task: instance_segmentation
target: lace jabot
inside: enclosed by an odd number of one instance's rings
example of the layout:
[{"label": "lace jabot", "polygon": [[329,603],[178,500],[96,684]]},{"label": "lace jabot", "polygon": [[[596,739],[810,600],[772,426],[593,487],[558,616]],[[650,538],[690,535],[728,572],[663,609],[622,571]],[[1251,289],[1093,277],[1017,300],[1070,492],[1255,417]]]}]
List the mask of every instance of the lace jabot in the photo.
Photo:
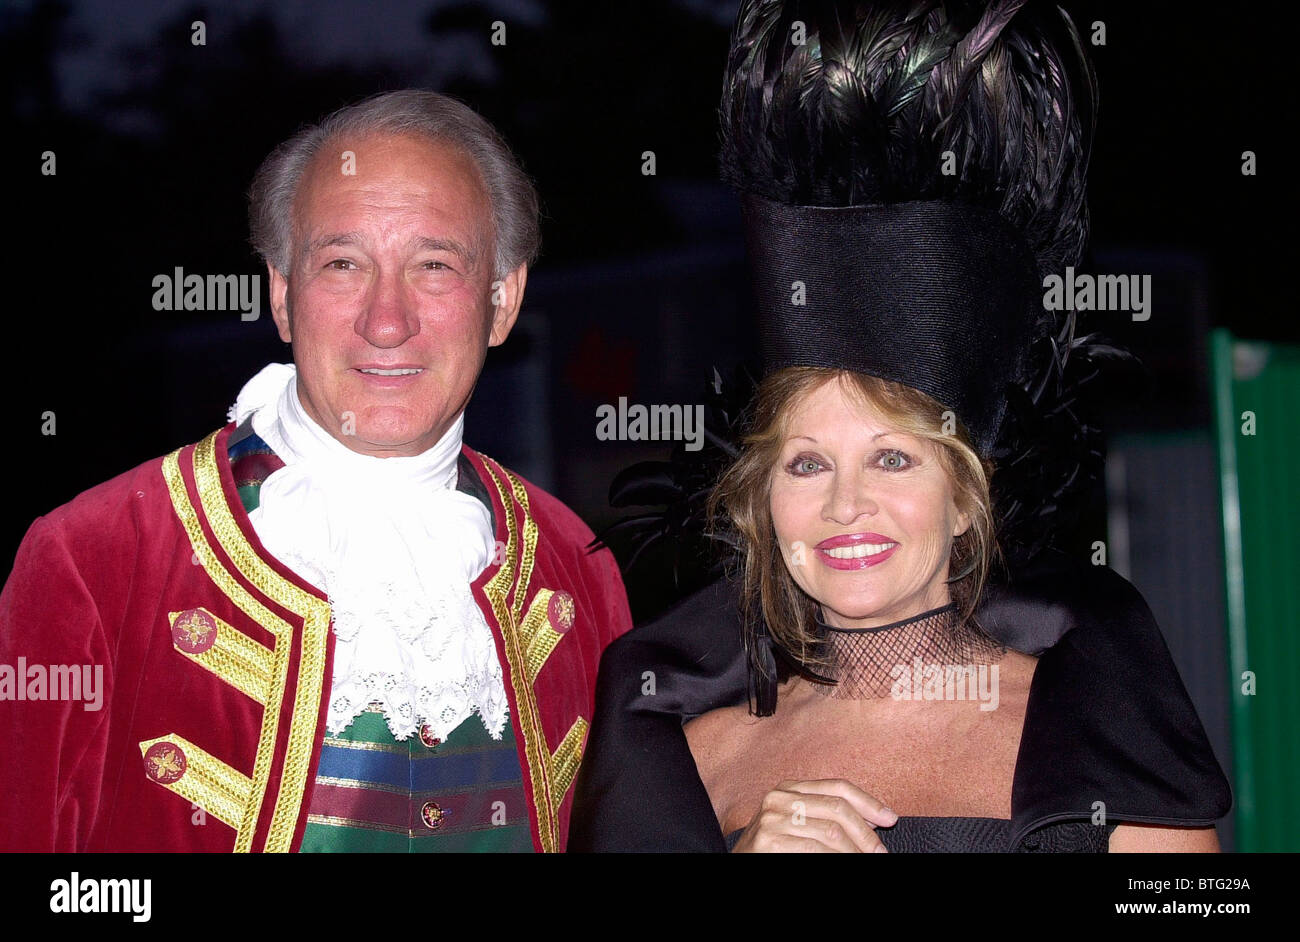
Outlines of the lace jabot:
[{"label": "lace jabot", "polygon": [[430,450],[413,457],[378,458],[351,451],[306,414],[297,395],[296,371],[291,364],[270,364],[245,385],[229,417],[239,423],[251,415],[253,428],[286,464],[265,479],[250,519],[265,548],[294,572],[326,593],[332,607],[335,644],[327,727],[333,734],[342,731],[371,703],[380,703],[392,735],[402,741],[428,723],[430,735],[443,739],[463,721],[476,712],[493,738],[500,738],[506,722],[507,700],[493,636],[469,588],[493,558],[495,544],[489,511],[478,499],[455,490],[464,416]]}]

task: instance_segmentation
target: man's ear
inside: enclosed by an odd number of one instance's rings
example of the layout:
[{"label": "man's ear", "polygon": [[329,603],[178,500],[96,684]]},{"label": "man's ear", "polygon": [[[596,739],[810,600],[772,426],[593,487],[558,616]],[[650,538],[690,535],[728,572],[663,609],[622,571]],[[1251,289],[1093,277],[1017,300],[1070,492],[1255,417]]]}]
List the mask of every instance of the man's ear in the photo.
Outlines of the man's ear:
[{"label": "man's ear", "polygon": [[497,346],[505,341],[516,322],[522,301],[527,277],[527,264],[522,264],[503,278],[492,283],[490,301],[493,307],[493,317],[488,346]]},{"label": "man's ear", "polygon": [[267,261],[269,293],[272,316],[280,337],[286,343],[291,343],[291,331],[287,300],[288,278]]}]

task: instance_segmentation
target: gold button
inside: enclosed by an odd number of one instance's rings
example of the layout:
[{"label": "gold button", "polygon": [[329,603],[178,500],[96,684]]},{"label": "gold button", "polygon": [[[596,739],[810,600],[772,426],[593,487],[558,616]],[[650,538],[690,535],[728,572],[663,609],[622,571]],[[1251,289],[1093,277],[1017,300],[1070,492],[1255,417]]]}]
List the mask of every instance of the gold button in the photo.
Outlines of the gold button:
[{"label": "gold button", "polygon": [[425,826],[432,830],[436,830],[441,826],[446,815],[435,801],[427,801],[423,806],[421,810],[421,816]]}]

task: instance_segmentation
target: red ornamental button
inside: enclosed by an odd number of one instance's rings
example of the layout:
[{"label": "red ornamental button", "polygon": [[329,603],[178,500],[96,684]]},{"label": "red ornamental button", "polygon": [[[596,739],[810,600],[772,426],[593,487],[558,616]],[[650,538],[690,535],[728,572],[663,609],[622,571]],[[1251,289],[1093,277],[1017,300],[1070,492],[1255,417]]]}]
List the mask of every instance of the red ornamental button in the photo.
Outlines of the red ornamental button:
[{"label": "red ornamental button", "polygon": [[421,743],[428,748],[434,748],[442,744],[442,740],[432,734],[432,727],[427,724],[422,724],[418,733]]},{"label": "red ornamental button", "polygon": [[568,631],[573,626],[575,618],[575,605],[572,596],[566,592],[558,591],[551,596],[548,608],[548,619],[551,625],[557,632],[562,634]]},{"label": "red ornamental button", "polygon": [[425,826],[432,830],[440,828],[446,816],[446,812],[443,811],[438,804],[432,801],[427,801],[423,806],[421,810],[421,817]]},{"label": "red ornamental button", "polygon": [[211,648],[215,642],[217,634],[217,624],[211,615],[201,609],[190,609],[179,614],[172,626],[172,636],[175,645],[183,652],[198,655]]},{"label": "red ornamental button", "polygon": [[185,773],[187,766],[186,757],[180,747],[168,742],[159,742],[150,747],[146,752],[144,758],[146,776],[153,781],[166,786],[179,780]]}]

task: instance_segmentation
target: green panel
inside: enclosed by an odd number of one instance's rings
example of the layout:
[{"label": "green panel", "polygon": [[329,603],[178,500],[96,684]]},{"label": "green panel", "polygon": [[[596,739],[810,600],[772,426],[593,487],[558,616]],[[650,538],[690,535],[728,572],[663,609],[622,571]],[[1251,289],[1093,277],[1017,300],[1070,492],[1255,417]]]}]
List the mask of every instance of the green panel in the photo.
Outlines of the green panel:
[{"label": "green panel", "polygon": [[[1215,330],[1212,340],[1212,362],[1225,552],[1230,696],[1233,730],[1237,849],[1252,852],[1300,850],[1300,817],[1295,806],[1300,784],[1300,600],[1300,379],[1300,347],[1237,341],[1225,330]],[[1252,672],[1256,686],[1253,695],[1244,691],[1244,673]]]}]

